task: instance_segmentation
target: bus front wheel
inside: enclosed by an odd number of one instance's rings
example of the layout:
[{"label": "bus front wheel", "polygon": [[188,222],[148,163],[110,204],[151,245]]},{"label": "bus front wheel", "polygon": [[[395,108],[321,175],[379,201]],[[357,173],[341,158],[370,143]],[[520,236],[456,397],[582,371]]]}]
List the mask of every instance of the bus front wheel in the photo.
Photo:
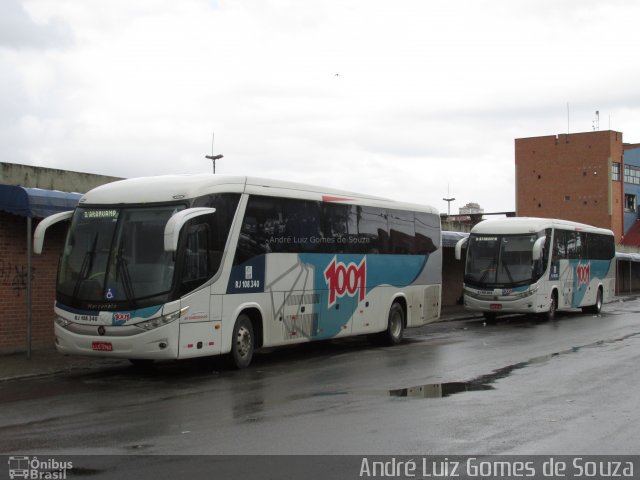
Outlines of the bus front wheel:
[{"label": "bus front wheel", "polygon": [[552,321],[556,318],[555,317],[557,306],[557,293],[554,291],[551,295],[551,299],[548,311],[541,314],[542,319],[548,321]]},{"label": "bus front wheel", "polygon": [[240,369],[246,368],[250,365],[253,355],[255,346],[255,342],[253,326],[249,317],[245,314],[241,314],[236,321],[233,332],[231,350],[229,354],[230,363],[233,368]]}]

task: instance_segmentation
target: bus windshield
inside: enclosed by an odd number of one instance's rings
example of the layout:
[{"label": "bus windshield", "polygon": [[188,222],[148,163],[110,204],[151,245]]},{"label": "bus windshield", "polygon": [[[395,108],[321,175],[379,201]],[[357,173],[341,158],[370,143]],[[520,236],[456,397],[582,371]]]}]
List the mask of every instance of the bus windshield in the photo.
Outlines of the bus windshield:
[{"label": "bus windshield", "polygon": [[114,208],[78,208],[74,214],[61,259],[58,276],[58,296],[73,300],[67,303],[83,305],[88,303],[116,305],[120,308],[137,308],[150,303],[143,301],[168,293],[172,286],[175,263],[173,255],[164,251],[163,237],[165,224],[173,214],[184,207],[180,205],[150,207]]},{"label": "bus windshield", "polygon": [[540,266],[534,265],[532,251],[539,234],[504,235],[472,234],[469,239],[465,277],[465,283],[479,287],[500,288],[520,286],[535,282],[542,274]]}]

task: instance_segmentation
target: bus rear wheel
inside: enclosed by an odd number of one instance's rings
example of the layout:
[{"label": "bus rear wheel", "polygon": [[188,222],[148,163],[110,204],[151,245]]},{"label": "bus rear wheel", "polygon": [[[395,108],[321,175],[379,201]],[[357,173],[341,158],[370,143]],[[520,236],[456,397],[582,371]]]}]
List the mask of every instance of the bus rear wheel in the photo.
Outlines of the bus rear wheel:
[{"label": "bus rear wheel", "polygon": [[596,300],[595,304],[590,306],[585,307],[581,308],[584,313],[589,313],[593,314],[598,315],[601,313],[603,301],[603,295],[602,290],[603,289],[599,288],[597,293]]},{"label": "bus rear wheel", "polygon": [[405,318],[404,310],[400,304],[396,302],[394,302],[390,309],[388,317],[387,328],[384,332],[381,332],[381,343],[391,346],[400,344],[403,338]]},{"label": "bus rear wheel", "polygon": [[241,369],[248,367],[250,365],[253,355],[255,346],[255,342],[253,326],[249,317],[245,314],[241,314],[236,321],[233,332],[232,339],[231,351],[229,355],[230,364],[232,368]]}]

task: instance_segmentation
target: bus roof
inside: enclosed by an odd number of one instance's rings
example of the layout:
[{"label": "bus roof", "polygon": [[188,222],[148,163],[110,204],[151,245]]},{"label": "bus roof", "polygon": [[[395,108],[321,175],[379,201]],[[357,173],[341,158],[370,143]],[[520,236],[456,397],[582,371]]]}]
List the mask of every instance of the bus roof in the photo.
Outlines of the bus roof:
[{"label": "bus roof", "polygon": [[611,230],[605,229],[567,220],[530,217],[511,217],[485,220],[472,227],[471,234],[512,234],[533,233],[541,231],[548,228],[558,228],[576,231],[584,231],[609,235],[614,235]]},{"label": "bus roof", "polygon": [[433,207],[400,202],[382,197],[299,183],[255,177],[206,174],[184,174],[134,178],[114,182],[97,187],[86,193],[80,200],[79,205],[117,205],[171,202],[182,199],[190,199],[214,193],[231,192],[295,198],[362,205],[378,206],[399,209],[414,210],[437,214],[437,210]]}]

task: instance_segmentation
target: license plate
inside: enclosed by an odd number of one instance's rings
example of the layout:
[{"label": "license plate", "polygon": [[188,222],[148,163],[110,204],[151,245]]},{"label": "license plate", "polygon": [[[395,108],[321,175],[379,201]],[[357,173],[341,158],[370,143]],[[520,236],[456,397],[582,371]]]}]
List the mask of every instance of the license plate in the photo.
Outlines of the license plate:
[{"label": "license plate", "polygon": [[502,304],[490,304],[490,309],[493,310],[501,310],[502,308]]},{"label": "license plate", "polygon": [[103,342],[95,341],[93,342],[92,343],[92,350],[97,351],[112,351],[113,349],[112,343],[108,342]]}]

